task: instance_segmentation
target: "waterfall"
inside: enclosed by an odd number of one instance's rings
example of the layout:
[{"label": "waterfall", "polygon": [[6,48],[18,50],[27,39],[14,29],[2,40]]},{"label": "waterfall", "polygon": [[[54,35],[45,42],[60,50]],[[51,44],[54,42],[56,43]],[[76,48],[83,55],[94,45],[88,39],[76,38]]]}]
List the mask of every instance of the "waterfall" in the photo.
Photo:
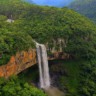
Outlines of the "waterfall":
[{"label": "waterfall", "polygon": [[37,54],[38,60],[39,71],[40,79],[40,87],[42,88],[46,88],[50,87],[50,82],[49,69],[48,64],[47,53],[45,45],[36,43]]}]

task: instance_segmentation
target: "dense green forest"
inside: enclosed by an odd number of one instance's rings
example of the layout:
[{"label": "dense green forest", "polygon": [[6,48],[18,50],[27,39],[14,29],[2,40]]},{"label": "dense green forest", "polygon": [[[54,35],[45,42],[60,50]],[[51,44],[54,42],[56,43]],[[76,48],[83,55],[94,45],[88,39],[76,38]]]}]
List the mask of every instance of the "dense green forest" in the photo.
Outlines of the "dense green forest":
[{"label": "dense green forest", "polygon": [[96,0],[75,0],[75,1],[71,3],[69,7],[84,15],[86,16],[95,22],[96,22]]},{"label": "dense green forest", "polygon": [[8,79],[9,80],[2,78],[0,78],[0,96],[48,96],[45,94],[44,93],[42,90],[38,90],[37,88],[32,85],[30,85],[26,82],[24,82],[26,81],[21,78],[16,77],[18,76],[13,76]]},{"label": "dense green forest", "polygon": [[[78,65],[80,72],[76,73],[80,76],[75,78],[80,78],[78,83],[77,80],[72,84],[77,84],[76,86],[71,85],[71,84],[67,86],[66,85],[65,79],[70,81],[73,77],[67,76],[69,77],[65,77],[65,75],[61,75],[60,78],[61,78],[59,83],[61,90],[65,91],[64,86],[68,87],[68,96],[95,96],[96,94],[96,59],[95,61],[96,55],[96,25],[91,21],[87,18],[74,11],[67,8],[59,8],[43,6],[39,6],[32,4],[27,3],[23,1],[17,0],[1,0],[0,3],[0,65],[6,64],[9,60],[11,55],[12,55],[19,51],[23,50],[27,50],[30,48],[35,48],[35,43],[34,45],[33,39],[40,43],[44,44],[48,43],[48,46],[51,50],[55,45],[55,48],[58,52],[59,48],[58,43],[54,45],[54,41],[57,42],[58,40],[60,38],[64,40],[62,43],[63,52],[69,54],[73,59],[72,63],[68,62],[69,66],[69,67],[66,68],[66,64],[65,67],[63,62],[63,67],[59,70],[64,70],[68,68],[71,70],[70,66],[75,69],[78,68],[74,65]],[[9,79],[9,81],[2,82],[4,81],[0,80],[0,90],[2,90],[0,94],[6,96],[18,96],[12,93],[16,92],[16,90],[23,90],[24,87],[26,91],[27,91],[26,87],[31,90],[35,90],[34,88],[30,89],[30,86],[26,84],[19,82],[19,79],[15,81]],[[33,91],[29,92],[28,91],[28,95],[26,95],[27,93],[23,96],[39,96],[38,94],[35,95],[35,93],[30,93]],[[14,22],[7,22],[8,18],[14,20]],[[75,60],[80,61],[82,61],[79,65]],[[18,85],[19,89],[14,87]],[[16,85],[12,84],[17,81]],[[9,92],[8,92],[9,87],[13,89],[11,90],[10,88]],[[17,95],[24,94],[22,92]],[[40,96],[45,96],[43,93]],[[10,86],[14,86],[13,88]],[[70,89],[74,89],[73,91]],[[73,64],[74,66],[70,65]],[[7,92],[9,93],[5,94]],[[70,80],[68,79],[71,78]]]}]

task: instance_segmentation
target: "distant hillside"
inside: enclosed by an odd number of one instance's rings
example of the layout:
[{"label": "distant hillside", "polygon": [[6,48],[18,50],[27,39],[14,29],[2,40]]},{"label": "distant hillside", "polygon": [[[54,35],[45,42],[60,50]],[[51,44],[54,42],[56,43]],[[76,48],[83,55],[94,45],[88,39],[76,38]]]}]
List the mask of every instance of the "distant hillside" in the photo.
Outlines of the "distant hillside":
[{"label": "distant hillside", "polygon": [[75,0],[74,3],[73,1],[69,7],[73,9],[82,14],[83,14],[92,20],[96,22],[96,0]]}]

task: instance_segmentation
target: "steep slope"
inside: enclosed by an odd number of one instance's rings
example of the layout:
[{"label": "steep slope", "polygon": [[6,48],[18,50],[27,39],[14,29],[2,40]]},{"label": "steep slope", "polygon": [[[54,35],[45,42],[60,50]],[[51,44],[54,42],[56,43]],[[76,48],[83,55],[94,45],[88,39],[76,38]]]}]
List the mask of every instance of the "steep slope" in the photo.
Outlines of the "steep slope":
[{"label": "steep slope", "polygon": [[[30,41],[32,41],[32,38],[39,42],[40,43],[47,44],[49,50],[48,53],[50,53],[54,47],[56,51],[59,51],[60,50],[60,46],[62,47],[63,51],[73,56],[74,57],[91,58],[95,56],[96,51],[94,45],[95,47],[95,36],[96,30],[95,26],[90,20],[74,11],[67,8],[62,8],[48,7],[32,5],[24,2],[22,2],[19,0],[2,0],[4,1],[0,1],[0,12],[2,19],[1,17],[0,30],[0,39],[1,37],[0,49],[1,57],[2,57],[0,60],[2,63],[0,64],[4,64],[6,60],[4,60],[7,54],[7,56],[14,54],[16,51],[20,51],[32,47],[34,44]],[[15,22],[11,24],[8,24],[5,20],[10,17],[11,15],[14,20],[15,18]],[[61,45],[59,42],[61,38],[62,40]],[[15,52],[11,51],[14,50]]]},{"label": "steep slope", "polygon": [[[16,52],[19,52],[23,50],[27,50],[31,48],[35,48],[34,42],[32,42],[33,40],[34,39],[40,43],[44,44],[46,45],[48,50],[48,54],[51,54],[52,49],[55,49],[56,53],[58,50],[60,53],[60,49],[62,46],[62,52],[66,54],[70,57],[71,60],[75,61],[76,58],[75,66],[72,62],[71,62],[63,67],[58,67],[54,69],[58,72],[57,68],[63,68],[60,71],[60,76],[63,75],[63,79],[62,77],[61,80],[60,84],[61,88],[64,88],[66,83],[67,85],[69,96],[96,96],[96,58],[96,25],[87,18],[74,11],[67,8],[62,8],[48,7],[33,5],[28,3],[22,2],[20,1],[22,0],[1,0],[0,3],[0,65],[5,64],[7,63],[10,58],[10,56],[16,54]],[[0,88],[1,95],[7,96],[11,96],[15,93],[13,91],[17,92],[19,89],[21,93],[20,86],[18,90],[18,88],[12,88],[15,87],[14,82],[11,85],[9,82],[9,86],[1,87]],[[77,78],[76,79],[73,75],[69,75],[73,73],[76,72],[76,78],[77,74],[81,76],[79,77],[80,81],[81,82],[77,82]],[[9,23],[5,21],[9,18],[15,19],[13,23]],[[71,70],[66,73],[69,73],[65,75],[68,76],[64,78],[64,74],[65,74],[67,66]],[[80,75],[77,71],[76,64],[80,69]],[[30,91],[33,93],[34,92],[37,94],[34,96],[38,96],[38,94],[40,94],[34,91]],[[28,90],[28,95],[23,95],[21,96],[26,96],[31,95],[29,91]],[[87,62],[81,61],[82,59],[86,61],[87,59],[88,61]],[[3,85],[2,81],[0,85],[4,86],[5,82]],[[26,87],[25,87],[23,92],[26,92]],[[66,80],[68,80],[72,83],[66,82]],[[20,95],[21,94],[17,94],[13,96]],[[70,60],[66,60],[67,63]],[[64,65],[65,64],[65,60],[63,64]],[[9,94],[9,91],[10,93],[14,93],[12,94]],[[80,62],[80,64],[79,66],[78,64]],[[41,95],[39,96],[43,96],[45,95]],[[58,74],[57,72],[56,75]]]},{"label": "steep slope", "polygon": [[84,15],[86,16],[95,22],[96,22],[96,0],[75,0],[74,3],[73,1],[69,7]]}]

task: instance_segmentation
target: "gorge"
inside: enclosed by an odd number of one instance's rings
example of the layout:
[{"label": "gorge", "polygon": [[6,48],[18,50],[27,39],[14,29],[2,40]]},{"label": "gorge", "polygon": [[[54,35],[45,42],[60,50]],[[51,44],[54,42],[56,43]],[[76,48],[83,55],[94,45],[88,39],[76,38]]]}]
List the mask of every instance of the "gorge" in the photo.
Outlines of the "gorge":
[{"label": "gorge", "polygon": [[[59,89],[64,92],[65,96],[95,96],[96,94],[96,38],[96,24],[86,17],[80,14],[75,11],[68,8],[67,7],[61,8],[50,6],[41,6],[33,4],[28,3],[22,0],[0,0],[0,96],[46,96],[48,91],[52,91],[52,94],[55,93],[55,96],[60,96],[60,92],[58,95],[57,90],[58,89]],[[39,44],[37,45],[38,53],[36,49],[36,44],[33,40],[37,41]],[[5,21],[12,19],[11,18],[15,21],[10,23]],[[46,50],[44,46],[44,44],[46,46]],[[50,2],[53,0],[49,0]],[[47,50],[47,54],[46,56],[46,52]],[[51,96],[51,94],[48,95]],[[47,61],[48,58],[48,63]],[[44,75],[47,74],[46,76]],[[55,91],[52,90],[54,89]]]},{"label": "gorge", "polygon": [[48,95],[49,96],[64,96],[63,92],[58,89],[58,88],[51,86],[51,81],[50,83],[51,79],[49,73],[49,67],[48,62],[47,51],[45,45],[43,44],[36,43],[37,55],[38,59],[39,73],[40,79],[39,77],[40,81],[40,85],[39,83],[41,89],[42,87]]}]

